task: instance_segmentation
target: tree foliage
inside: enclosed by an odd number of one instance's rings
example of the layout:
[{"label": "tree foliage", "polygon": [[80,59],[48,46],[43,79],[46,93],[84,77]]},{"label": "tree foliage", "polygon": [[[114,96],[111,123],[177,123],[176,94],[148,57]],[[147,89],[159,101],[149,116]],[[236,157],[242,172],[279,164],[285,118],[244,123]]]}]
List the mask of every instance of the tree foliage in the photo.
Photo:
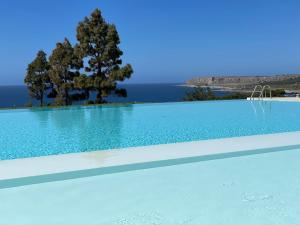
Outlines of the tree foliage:
[{"label": "tree foliage", "polygon": [[113,92],[119,95],[125,95],[124,91],[117,90],[117,81],[123,81],[131,76],[133,70],[130,64],[121,67],[122,62],[121,57],[123,53],[119,48],[120,41],[118,33],[115,26],[106,22],[103,18],[99,9],[96,9],[91,15],[90,17],[86,17],[82,22],[80,22],[77,28],[77,39],[79,43],[75,47],[78,54],[88,62],[84,69],[88,75],[86,78],[90,80],[84,83],[92,83],[92,88],[97,91],[96,103],[101,103],[105,97]]},{"label": "tree foliage", "polygon": [[79,76],[75,77],[74,82],[74,88],[77,90],[81,91],[83,95],[83,99],[89,99],[90,95],[90,91],[93,90],[93,79],[92,77],[88,77],[86,74],[82,74]]},{"label": "tree foliage", "polygon": [[195,87],[192,92],[188,92],[184,98],[185,101],[194,101],[213,100],[222,100],[241,99],[245,99],[249,96],[248,95],[247,93],[240,93],[238,92],[223,96],[216,96],[212,90],[208,87]]},{"label": "tree foliage", "polygon": [[82,60],[74,54],[74,49],[70,43],[68,39],[65,39],[63,43],[56,43],[56,47],[53,51],[51,56],[49,58],[50,65],[51,67],[49,75],[54,89],[55,87],[56,97],[55,101],[57,105],[67,105],[71,104],[72,97],[70,92],[74,87],[74,78],[79,76],[79,71],[82,66]]},{"label": "tree foliage", "polygon": [[47,96],[55,98],[55,104],[60,105],[67,105],[72,104],[72,100],[78,100],[89,99],[91,91],[97,91],[96,103],[100,103],[105,102],[104,98],[111,94],[125,97],[127,94],[125,89],[118,89],[117,84],[131,77],[133,70],[130,64],[123,66],[121,58],[123,54],[119,47],[120,39],[115,25],[107,23],[102,16],[100,10],[96,9],[91,15],[79,23],[77,29],[77,44],[73,47],[67,38],[61,43],[57,43],[48,61],[45,53],[41,51],[38,53],[37,57],[28,67],[25,81],[32,97],[40,100],[42,106],[45,93],[48,88],[52,89]]},{"label": "tree foliage", "polygon": [[24,81],[26,84],[28,88],[30,96],[40,101],[40,106],[43,106],[44,102],[44,98],[46,90],[50,87],[49,70],[50,66],[47,59],[46,54],[46,53],[42,50],[38,52],[36,57],[33,61],[33,62],[28,65],[27,72]]},{"label": "tree foliage", "polygon": [[[229,94],[222,96],[216,96],[212,90],[208,87],[197,87],[193,89],[193,91],[186,93],[186,95],[184,98],[185,101],[193,101],[212,100],[225,100],[242,99],[247,99],[245,98],[249,97],[249,93],[245,92],[237,92]],[[284,89],[273,89],[272,92],[272,97],[283,97],[286,93]]]},{"label": "tree foliage", "polygon": [[216,97],[212,91],[209,87],[196,87],[198,88],[193,88],[195,89],[191,92],[188,92],[185,97],[184,100],[187,101],[193,101],[208,100],[212,100],[216,99]]}]

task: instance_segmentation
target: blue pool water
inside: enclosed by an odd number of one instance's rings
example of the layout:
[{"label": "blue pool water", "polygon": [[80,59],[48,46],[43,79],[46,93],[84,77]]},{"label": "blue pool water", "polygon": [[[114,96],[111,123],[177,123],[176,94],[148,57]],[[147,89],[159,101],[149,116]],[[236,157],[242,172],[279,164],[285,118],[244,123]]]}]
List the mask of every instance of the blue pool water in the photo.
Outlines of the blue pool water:
[{"label": "blue pool water", "polygon": [[66,224],[77,225],[199,225],[299,225],[300,221],[299,211],[300,207],[300,149],[285,151],[208,161],[133,171],[89,177],[3,189],[0,189],[0,225],[62,225]]},{"label": "blue pool water", "polygon": [[119,148],[190,141],[251,135],[295,131],[300,130],[300,104],[288,102],[254,102],[239,100],[237,101],[218,101],[183,103],[143,104],[134,104],[122,106],[86,107],[72,107],[60,109],[50,109],[4,110],[0,111],[0,160],[19,158],[96,150]]}]

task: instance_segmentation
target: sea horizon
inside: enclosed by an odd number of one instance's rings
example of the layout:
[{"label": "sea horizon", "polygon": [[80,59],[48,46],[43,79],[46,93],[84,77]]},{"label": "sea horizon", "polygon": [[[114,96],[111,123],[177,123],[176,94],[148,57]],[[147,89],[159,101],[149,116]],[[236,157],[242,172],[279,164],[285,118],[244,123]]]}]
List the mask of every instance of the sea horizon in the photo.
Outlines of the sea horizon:
[{"label": "sea horizon", "polygon": [[[127,97],[124,98],[115,96],[110,96],[105,99],[111,103],[138,103],[143,102],[147,103],[154,102],[172,102],[183,101],[185,96],[188,92],[192,91],[193,87],[179,83],[148,83],[140,84],[119,84],[119,87],[125,88],[127,91]],[[4,86],[0,86],[0,108],[13,107],[25,107],[30,103],[34,106],[38,106],[38,101],[30,98],[26,85],[6,85]],[[215,94],[219,96],[223,96],[232,92],[228,91],[218,90],[214,90]],[[84,104],[86,101],[74,101],[73,104],[77,105]],[[54,99],[46,98],[46,103],[52,103]],[[95,93],[91,91],[91,99],[95,99]]]}]

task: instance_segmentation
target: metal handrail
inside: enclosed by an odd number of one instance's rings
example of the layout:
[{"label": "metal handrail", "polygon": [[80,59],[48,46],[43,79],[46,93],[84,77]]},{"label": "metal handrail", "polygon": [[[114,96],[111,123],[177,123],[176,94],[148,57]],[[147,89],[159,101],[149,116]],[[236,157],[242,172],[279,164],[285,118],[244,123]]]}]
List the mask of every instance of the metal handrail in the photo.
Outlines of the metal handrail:
[{"label": "metal handrail", "polygon": [[269,89],[269,97],[272,98],[272,96],[271,87],[268,85],[264,85],[259,97],[259,98],[263,99],[261,98],[267,98],[267,90],[265,89]]},{"label": "metal handrail", "polygon": [[[262,99],[267,97],[267,88],[269,91],[269,97],[272,98],[272,96],[271,87],[268,85],[263,85],[265,86],[260,85],[256,85],[253,91],[252,92],[250,99],[251,100],[252,100],[254,99],[254,95],[255,93],[259,93],[258,99]],[[260,90],[256,90],[259,88],[260,88]]]},{"label": "metal handrail", "polygon": [[[251,95],[250,99],[253,99],[253,95],[258,92],[261,93],[261,92],[263,88],[261,85],[256,85]],[[259,91],[255,90],[258,88],[262,89]]]}]

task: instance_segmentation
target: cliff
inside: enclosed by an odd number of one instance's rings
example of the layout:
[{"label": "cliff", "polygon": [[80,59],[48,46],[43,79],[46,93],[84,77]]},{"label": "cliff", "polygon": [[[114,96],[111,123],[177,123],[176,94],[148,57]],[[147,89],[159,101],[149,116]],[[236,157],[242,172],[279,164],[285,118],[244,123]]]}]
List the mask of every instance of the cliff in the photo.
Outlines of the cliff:
[{"label": "cliff", "polygon": [[285,75],[263,76],[215,76],[199,77],[191,79],[186,82],[189,85],[204,86],[217,87],[226,89],[247,90],[252,90],[256,84],[266,85],[270,85],[272,89],[273,88],[280,88],[291,91],[300,91],[300,77],[299,73],[294,75]]}]

